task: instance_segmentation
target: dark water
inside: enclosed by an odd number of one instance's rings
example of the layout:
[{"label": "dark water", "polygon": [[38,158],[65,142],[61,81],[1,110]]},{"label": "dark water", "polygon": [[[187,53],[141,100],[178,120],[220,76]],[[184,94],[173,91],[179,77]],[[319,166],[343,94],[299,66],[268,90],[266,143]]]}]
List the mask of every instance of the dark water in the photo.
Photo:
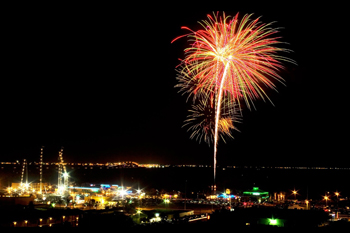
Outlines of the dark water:
[{"label": "dark water", "polygon": [[[350,195],[350,189],[348,183],[350,175],[350,170],[323,169],[295,169],[241,168],[218,168],[216,181],[218,193],[228,188],[234,193],[241,192],[250,189],[254,186],[271,193],[276,192],[286,192],[286,197],[293,198],[292,190],[298,190],[298,198],[301,199],[319,199],[328,192],[331,197],[335,191],[339,191],[342,198]],[[135,188],[144,188],[148,190],[155,189],[167,191],[176,191],[185,192],[190,196],[210,194],[210,187],[213,183],[213,169],[208,167],[177,167],[155,168],[150,169],[146,168],[131,168],[115,169],[103,167],[101,170],[99,167],[85,169],[82,165],[80,168],[71,169],[67,168],[70,175],[70,181],[74,182],[78,186],[84,183],[109,184],[114,184],[128,186]],[[12,169],[4,169],[0,170],[0,182],[1,186],[8,186],[12,182],[20,182],[20,168],[17,172]],[[48,169],[44,169],[43,178],[43,182],[48,182],[53,184],[57,183],[57,169],[51,167]],[[29,168],[28,180],[34,182],[38,182],[39,178],[39,170],[34,168]]]}]

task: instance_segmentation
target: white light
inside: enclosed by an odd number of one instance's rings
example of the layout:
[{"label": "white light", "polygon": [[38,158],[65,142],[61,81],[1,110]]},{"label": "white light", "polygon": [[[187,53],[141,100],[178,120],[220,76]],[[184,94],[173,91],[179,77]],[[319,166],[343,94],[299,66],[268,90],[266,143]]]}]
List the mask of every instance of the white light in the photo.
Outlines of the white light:
[{"label": "white light", "polygon": [[119,193],[122,197],[123,196],[127,194],[127,190],[120,190]]}]

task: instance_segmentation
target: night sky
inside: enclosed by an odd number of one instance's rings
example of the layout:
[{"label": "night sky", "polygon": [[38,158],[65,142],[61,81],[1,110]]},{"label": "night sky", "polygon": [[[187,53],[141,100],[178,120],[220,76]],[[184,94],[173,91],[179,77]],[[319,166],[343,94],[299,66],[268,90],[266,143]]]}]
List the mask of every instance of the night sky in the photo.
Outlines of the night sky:
[{"label": "night sky", "polygon": [[213,164],[213,147],[190,139],[186,128],[181,128],[191,104],[186,102],[186,97],[178,93],[175,68],[179,63],[178,58],[184,58],[184,50],[188,45],[186,38],[170,43],[175,37],[186,33],[180,26],[187,26],[195,30],[201,28],[197,21],[205,20],[212,11],[223,10],[229,15],[254,13],[254,17],[262,16],[261,21],[265,23],[276,21],[274,27],[282,27],[279,40],[290,43],[284,47],[295,51],[287,56],[298,62],[297,66],[285,63],[286,69],[280,73],[286,81],[286,86],[276,83],[279,94],[269,89],[268,93],[275,105],[261,101],[256,102],[257,111],[243,108],[243,122],[236,127],[242,132],[233,132],[234,140],[228,140],[226,145],[220,140],[218,150],[218,165],[339,166],[350,167],[346,162],[348,155],[348,133],[349,127],[347,114],[348,98],[347,92],[349,51],[348,42],[348,27],[343,10],[345,6],[316,5],[312,6],[306,5],[239,4],[232,2],[218,9],[198,10],[159,8],[149,5],[132,10],[106,6],[44,7],[22,7],[8,9],[2,24],[2,38],[1,119],[1,142],[0,161],[28,160],[39,161],[40,147],[44,145],[44,162],[57,162],[59,148],[64,145],[63,156],[66,162],[115,162],[128,160],[143,163],[190,164]]}]

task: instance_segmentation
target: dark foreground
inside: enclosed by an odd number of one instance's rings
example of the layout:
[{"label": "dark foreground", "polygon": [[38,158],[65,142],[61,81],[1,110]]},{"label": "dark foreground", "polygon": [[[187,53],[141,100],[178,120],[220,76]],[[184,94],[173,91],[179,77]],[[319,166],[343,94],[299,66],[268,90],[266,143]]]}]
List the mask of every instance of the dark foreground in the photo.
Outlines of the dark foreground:
[{"label": "dark foreground", "polygon": [[[195,216],[189,216],[181,217],[175,214],[167,215],[165,211],[160,215],[160,222],[150,222],[151,216],[143,215],[142,219],[143,224],[138,224],[142,220],[137,218],[137,213],[132,211],[126,214],[117,209],[99,210],[89,210],[85,211],[76,209],[46,209],[21,207],[17,206],[10,209],[0,209],[2,217],[0,221],[1,228],[19,228],[24,229],[25,227],[62,228],[73,230],[98,228],[107,229],[112,228],[135,230],[146,230],[150,229],[165,230],[202,230],[206,232],[209,230],[230,229],[228,230],[242,229],[246,230],[253,229],[273,229],[277,230],[296,229],[309,229],[313,230],[322,229],[350,229],[350,222],[346,221],[339,221],[333,222],[329,221],[329,215],[323,211],[317,210],[299,210],[268,208],[237,208],[233,211],[229,211],[224,209],[215,211],[207,218],[203,218],[197,221],[193,221]],[[27,226],[24,222],[24,219],[28,221]],[[13,224],[16,220],[16,225]]]}]

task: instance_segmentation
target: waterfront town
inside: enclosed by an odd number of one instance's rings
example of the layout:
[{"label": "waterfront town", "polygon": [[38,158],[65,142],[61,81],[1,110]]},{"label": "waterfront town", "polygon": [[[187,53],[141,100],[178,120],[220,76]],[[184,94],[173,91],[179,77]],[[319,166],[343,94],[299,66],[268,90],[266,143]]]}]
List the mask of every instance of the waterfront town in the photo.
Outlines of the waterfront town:
[{"label": "waterfront town", "polygon": [[[266,190],[256,186],[252,186],[244,190],[240,190],[230,187],[225,188],[219,183],[218,189],[214,186],[195,192],[189,184],[182,189],[178,189],[151,187],[139,179],[127,179],[128,171],[133,171],[134,177],[137,170],[146,171],[172,169],[198,169],[202,165],[179,165],[139,164],[133,161],[103,164],[69,164],[61,162],[52,164],[31,163],[1,162],[2,181],[0,195],[0,210],[9,213],[0,220],[0,227],[91,227],[102,222],[114,221],[121,221],[125,226],[134,227],[160,226],[170,224],[176,224],[180,226],[187,224],[208,224],[214,221],[222,221],[226,215],[232,215],[237,226],[244,228],[262,226],[287,227],[297,226],[328,227],[337,224],[348,224],[350,217],[349,200],[347,194],[339,190],[327,191],[319,198],[304,197],[301,190]],[[115,174],[123,173],[125,183],[78,183],[73,174],[79,176],[79,172],[73,173],[72,170],[79,170],[97,175],[100,170],[114,170]],[[330,168],[290,168],[279,167],[274,170],[327,170]],[[233,167],[224,167],[222,171],[230,169],[240,169]],[[57,181],[44,177],[55,176]],[[183,170],[177,171],[183,174]],[[5,182],[4,176],[8,178]]]}]

